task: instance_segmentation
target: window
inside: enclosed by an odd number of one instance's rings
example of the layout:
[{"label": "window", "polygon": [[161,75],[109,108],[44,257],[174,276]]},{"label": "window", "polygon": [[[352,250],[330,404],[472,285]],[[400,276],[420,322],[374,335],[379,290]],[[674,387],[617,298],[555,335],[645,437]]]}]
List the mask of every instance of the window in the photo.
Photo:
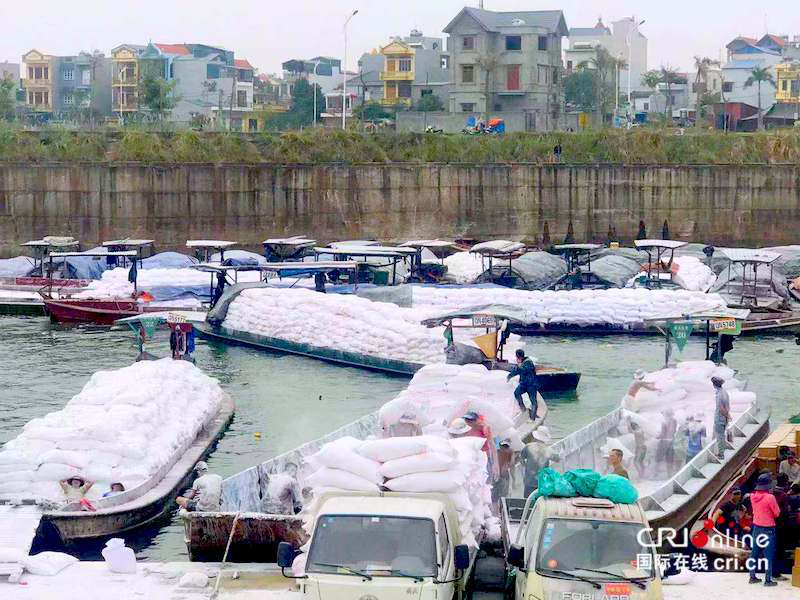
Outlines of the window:
[{"label": "window", "polygon": [[558,67],[553,67],[552,72],[552,80],[553,84],[557,84],[559,80],[559,72]]},{"label": "window", "polygon": [[545,65],[538,65],[538,83],[544,85],[548,84],[548,79],[549,67]]},{"label": "window", "polygon": [[643,110],[646,112],[649,112],[649,102],[644,102],[643,106]]},{"label": "window", "polygon": [[729,93],[733,91],[733,82],[723,82],[722,87],[722,91],[726,93]]},{"label": "window", "polygon": [[506,65],[506,89],[512,91],[516,91],[521,89],[520,80],[520,65]]},{"label": "window", "polygon": [[69,93],[68,93],[64,95],[63,100],[64,105],[68,106],[72,106],[74,103],[74,98],[73,94]]},{"label": "window", "polygon": [[258,123],[257,119],[249,119],[248,122],[248,128],[249,132],[257,132],[258,130]]},{"label": "window", "polygon": [[220,69],[219,65],[209,64],[207,66],[207,79],[218,79],[220,76]]},{"label": "window", "polygon": [[81,72],[81,84],[85,86],[91,85],[91,74],[92,74],[90,69],[83,69]]},{"label": "window", "polygon": [[547,36],[540,36],[542,35],[538,36],[538,50],[541,51],[547,51],[548,47],[548,40]]},{"label": "window", "polygon": [[409,58],[403,58],[398,60],[398,70],[401,72],[412,72],[412,60]]},{"label": "window", "polygon": [[570,61],[567,61],[567,70],[570,71],[571,71],[573,67],[573,63],[570,59]]},{"label": "window", "polygon": [[398,62],[394,59],[387,59],[386,62],[386,68],[387,72],[395,72],[396,70],[396,62]]},{"label": "window", "polygon": [[714,79],[713,82],[713,89],[716,90],[717,90],[718,86],[718,80]]},{"label": "window", "polygon": [[71,67],[67,68],[65,68],[62,73],[63,75],[63,80],[66,81],[73,81],[74,79],[74,69]]},{"label": "window", "polygon": [[441,516],[438,521],[438,533],[437,531],[439,546],[439,564],[441,568],[439,576],[443,581],[447,577],[450,564],[450,547],[448,533],[444,516]]},{"label": "window", "polygon": [[43,69],[43,77],[45,80],[49,80],[49,67],[45,66]]},{"label": "window", "polygon": [[441,59],[441,69],[446,70],[450,69],[449,68],[449,56],[442,56]]},{"label": "window", "polygon": [[520,51],[522,44],[522,40],[521,36],[516,35],[512,36],[505,36],[505,43],[506,51]]},{"label": "window", "polygon": [[462,65],[462,83],[467,84],[471,84],[475,82],[474,75],[474,65]]},{"label": "window", "polygon": [[470,51],[475,50],[476,45],[474,36],[464,36],[462,39],[462,49],[466,51]]},{"label": "window", "polygon": [[475,111],[475,104],[473,103],[461,103],[461,111],[465,113],[471,113]]},{"label": "window", "polygon": [[788,81],[784,79],[784,80],[781,81],[781,90],[785,92],[788,91]]},{"label": "window", "polygon": [[246,90],[237,90],[237,107],[247,107],[248,103],[247,102],[247,94]]},{"label": "window", "polygon": [[433,94],[433,90],[431,89],[422,89],[420,94],[422,98],[423,97],[428,96]]},{"label": "window", "polygon": [[412,87],[410,83],[399,83],[398,86],[398,97],[403,98],[412,98]]}]

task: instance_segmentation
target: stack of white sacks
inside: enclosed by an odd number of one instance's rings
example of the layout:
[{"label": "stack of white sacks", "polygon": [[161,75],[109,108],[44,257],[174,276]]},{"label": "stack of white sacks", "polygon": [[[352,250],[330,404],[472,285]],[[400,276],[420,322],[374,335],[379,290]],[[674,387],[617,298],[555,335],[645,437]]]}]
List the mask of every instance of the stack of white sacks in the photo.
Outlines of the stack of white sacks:
[{"label": "stack of white sacks", "polygon": [[101,496],[113,482],[121,482],[128,491],[142,483],[170,462],[194,440],[201,428],[218,413],[224,394],[219,383],[188,362],[164,359],[157,361],[145,361],[117,370],[95,372],[80,393],[69,401],[63,409],[29,421],[19,436],[6,443],[0,454],[0,497],[38,498],[59,502],[65,498],[58,482],[76,475],[95,483],[87,496],[91,499]]},{"label": "stack of white sacks", "polygon": [[428,328],[419,324],[422,318],[418,311],[388,303],[375,302],[352,295],[322,294],[310,290],[294,289],[258,288],[245,290],[231,302],[223,327],[230,330],[239,331],[315,346],[385,358],[426,364],[445,361],[443,328]]},{"label": "stack of white sacks", "polygon": [[468,252],[457,252],[445,258],[444,263],[447,268],[447,272],[448,278],[459,284],[466,284],[473,283],[486,269],[486,264],[479,254]]},{"label": "stack of white sacks", "polygon": [[734,377],[734,371],[726,366],[716,366],[712,361],[684,361],[671,368],[656,371],[646,374],[644,381],[654,384],[657,388],[654,392],[641,388],[634,398],[627,396],[622,401],[623,415],[622,430],[627,432],[617,439],[610,439],[606,450],[616,446],[622,449],[626,456],[631,456],[636,445],[628,423],[632,421],[640,426],[647,439],[647,464],[655,459],[658,441],[667,408],[672,410],[681,436],[687,427],[704,428],[707,434],[706,442],[710,443],[713,436],[713,421],[716,403],[712,377],[721,377],[725,382],[723,387],[729,394],[732,422],[756,403],[756,393],[744,390],[745,383]]},{"label": "stack of white sacks", "polygon": [[625,327],[640,325],[646,319],[660,316],[702,311],[725,307],[725,303],[719,295],[681,290],[618,289],[558,291],[530,291],[502,288],[479,288],[415,287],[413,293],[413,307],[429,314],[436,314],[445,311],[464,309],[486,304],[503,304],[524,310],[529,323],[582,325],[611,325]]},{"label": "stack of white sacks", "polygon": [[696,257],[692,256],[679,256],[674,258],[674,262],[678,267],[677,271],[673,276],[673,281],[685,290],[694,291],[707,292],[715,282],[717,278],[716,274],[702,261]]},{"label": "stack of white sacks", "polygon": [[[384,432],[404,419],[411,418],[422,426],[423,435],[411,437],[390,437],[364,441],[349,437],[330,442],[316,454],[306,459],[306,469],[311,471],[305,482],[312,487],[315,498],[328,491],[376,492],[383,488],[395,492],[448,494],[457,512],[464,543],[474,546],[484,534],[495,535],[498,523],[491,511],[491,488],[487,473],[487,455],[482,450],[484,439],[474,437],[449,439],[447,424],[471,410],[483,416],[496,438],[511,439],[514,450],[522,450],[523,444],[513,422],[518,410],[513,394],[513,385],[506,381],[506,372],[488,371],[482,366],[431,365],[419,371],[407,389],[382,407],[379,415]],[[314,528],[315,502],[308,510],[306,525],[309,532]]]}]

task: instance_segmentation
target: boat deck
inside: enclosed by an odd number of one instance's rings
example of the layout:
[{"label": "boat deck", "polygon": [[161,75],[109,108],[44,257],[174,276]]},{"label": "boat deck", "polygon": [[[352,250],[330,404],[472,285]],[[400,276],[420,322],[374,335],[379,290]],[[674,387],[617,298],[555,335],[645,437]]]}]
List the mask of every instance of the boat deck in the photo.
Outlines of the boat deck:
[{"label": "boat deck", "polygon": [[8,504],[0,504],[0,548],[8,548],[21,551],[26,554],[30,552],[42,515],[42,511],[40,507],[33,504],[14,505]]}]

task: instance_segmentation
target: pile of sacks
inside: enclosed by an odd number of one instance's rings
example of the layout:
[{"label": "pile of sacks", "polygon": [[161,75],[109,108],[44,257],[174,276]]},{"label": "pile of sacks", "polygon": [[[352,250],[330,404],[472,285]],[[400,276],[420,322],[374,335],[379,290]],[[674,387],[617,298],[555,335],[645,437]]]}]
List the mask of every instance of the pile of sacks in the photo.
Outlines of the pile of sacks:
[{"label": "pile of sacks", "polygon": [[718,377],[724,380],[723,389],[727,390],[730,400],[731,422],[735,421],[740,415],[750,409],[756,401],[756,394],[745,390],[745,382],[735,378],[733,370],[724,365],[716,366],[712,361],[684,361],[671,368],[664,369],[645,374],[642,381],[656,385],[656,391],[640,389],[633,399],[627,395],[622,401],[623,415],[621,429],[624,433],[618,438],[611,438],[605,450],[615,447],[623,450],[626,457],[633,456],[635,440],[629,423],[635,422],[645,434],[648,462],[656,457],[659,436],[665,419],[665,412],[670,409],[678,426],[678,437],[685,434],[687,428],[704,428],[707,434],[706,443],[710,443],[713,436],[713,420],[716,406],[715,393],[711,378]]},{"label": "pile of sacks", "polygon": [[718,277],[707,264],[694,256],[677,256],[673,261],[677,268],[673,275],[673,281],[683,289],[691,291],[707,292],[712,287]]},{"label": "pile of sacks", "polygon": [[447,279],[459,284],[466,284],[473,283],[486,269],[487,263],[481,259],[479,254],[468,252],[457,252],[444,259],[444,264],[447,268]]},{"label": "pile of sacks", "polygon": [[[458,513],[462,542],[475,548],[485,522],[491,517],[491,489],[487,481],[487,456],[481,449],[484,443],[482,438],[470,437],[450,440],[434,436],[414,436],[361,441],[350,437],[341,438],[322,447],[319,452],[306,459],[307,465],[314,471],[307,479],[315,498],[329,491],[379,492],[381,488],[394,492],[423,493],[442,493],[449,497]],[[305,524],[307,532],[313,531],[316,506],[312,503]]]},{"label": "pile of sacks", "polygon": [[87,497],[93,500],[108,491],[111,483],[121,482],[128,491],[144,482],[164,466],[169,464],[192,443],[201,429],[218,413],[224,394],[217,380],[210,378],[189,362],[163,359],[156,361],[143,361],[118,370],[96,372],[80,392],[60,410],[29,421],[20,435],[6,443],[0,454],[0,497],[40,498],[58,502],[65,498],[58,482],[76,476],[95,483]]},{"label": "pile of sacks", "polygon": [[487,304],[501,304],[525,310],[527,323],[578,325],[576,326],[605,325],[628,327],[640,325],[646,319],[667,315],[710,310],[727,306],[718,294],[708,294],[683,290],[617,289],[557,291],[530,291],[502,288],[458,288],[416,286],[413,292],[413,306],[429,314],[440,314],[445,311],[460,310]]},{"label": "pile of sacks", "polygon": [[257,288],[242,291],[230,304],[223,326],[229,330],[238,331],[321,347],[378,357],[425,364],[445,361],[444,349],[446,342],[443,336],[443,328],[428,328],[420,324],[421,317],[418,311],[388,303],[375,302],[352,295],[322,294],[309,290],[297,289]]}]

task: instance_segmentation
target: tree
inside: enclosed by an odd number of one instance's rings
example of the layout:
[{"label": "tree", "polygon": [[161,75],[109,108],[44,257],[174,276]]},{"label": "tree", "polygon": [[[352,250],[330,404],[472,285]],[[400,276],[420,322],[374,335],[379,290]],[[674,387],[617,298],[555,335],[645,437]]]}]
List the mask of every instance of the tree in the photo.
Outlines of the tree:
[{"label": "tree", "polygon": [[593,71],[586,69],[580,69],[567,75],[564,79],[564,90],[566,103],[583,111],[590,111],[594,110],[596,96],[595,91],[595,75]]},{"label": "tree", "polygon": [[422,112],[439,112],[444,110],[444,106],[440,97],[434,94],[428,94],[421,97],[416,103],[415,110]]},{"label": "tree", "polygon": [[17,82],[12,77],[8,76],[0,80],[0,118],[9,120],[13,118],[15,106]]},{"label": "tree", "polygon": [[616,70],[621,63],[618,59],[614,58],[606,49],[598,45],[595,49],[595,57],[579,63],[578,68],[582,70],[590,69],[594,75],[594,105],[596,126],[602,126],[604,119],[604,115],[611,113],[614,105],[614,98],[617,93],[615,86],[615,76]]},{"label": "tree", "polygon": [[758,90],[758,128],[759,130],[763,129],[762,100],[761,91],[762,83],[768,83],[775,87],[775,81],[773,76],[767,68],[761,68],[757,67],[752,69],[751,73],[745,83],[745,87],[751,87],[753,84],[757,84]]},{"label": "tree", "polygon": [[275,130],[298,129],[314,124],[314,91],[316,87],[317,101],[317,119],[322,114],[325,103],[321,89],[317,84],[312,85],[305,79],[299,79],[294,85],[291,103],[289,110],[283,113],[277,113],[266,120],[265,128]]},{"label": "tree", "polygon": [[176,106],[178,99],[174,93],[176,81],[169,82],[159,75],[152,69],[146,69],[139,82],[138,91],[139,105],[157,117],[158,121],[163,121],[165,116]]},{"label": "tree", "polygon": [[662,65],[660,68],[661,82],[665,84],[666,90],[665,117],[668,124],[672,119],[672,108],[673,104],[672,89],[672,85],[676,83],[680,83],[682,79],[675,69],[666,65]]},{"label": "tree", "polygon": [[487,54],[478,57],[474,63],[484,71],[484,80],[485,88],[484,92],[485,104],[485,117],[488,121],[489,114],[493,107],[491,87],[493,85],[494,73],[500,64],[499,56],[492,54]]},{"label": "tree", "polygon": [[642,74],[641,79],[642,84],[649,88],[654,92],[658,86],[661,81],[661,73],[656,70],[650,70]]},{"label": "tree", "polygon": [[695,109],[695,126],[700,127],[702,108],[704,105],[703,101],[708,91],[708,77],[709,71],[712,66],[719,66],[720,62],[706,57],[695,56],[694,60],[696,72],[695,85],[696,100]]},{"label": "tree", "polygon": [[354,116],[362,121],[375,121],[385,119],[391,119],[394,115],[378,102],[370,101],[359,106],[354,109]]}]

